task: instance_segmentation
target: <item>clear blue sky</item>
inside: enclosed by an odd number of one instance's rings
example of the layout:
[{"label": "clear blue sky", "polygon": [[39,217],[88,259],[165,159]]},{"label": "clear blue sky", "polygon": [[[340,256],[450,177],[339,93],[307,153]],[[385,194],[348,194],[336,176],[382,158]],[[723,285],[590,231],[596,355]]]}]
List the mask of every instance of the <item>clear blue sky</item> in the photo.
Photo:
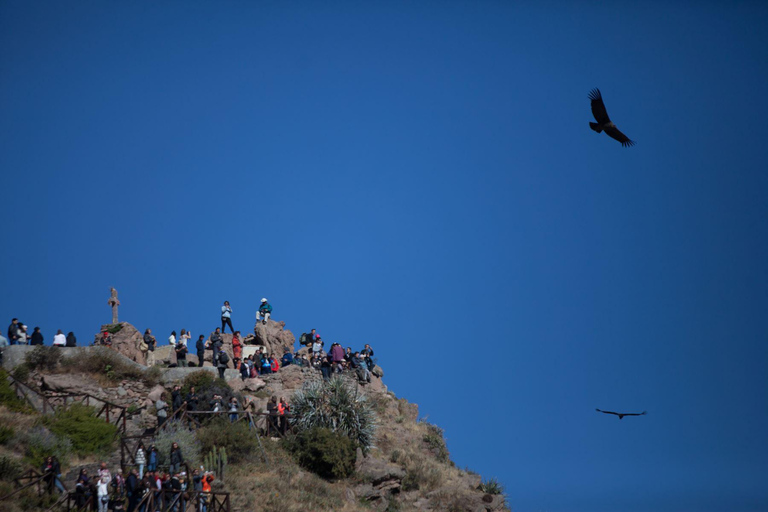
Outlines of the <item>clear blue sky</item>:
[{"label": "clear blue sky", "polygon": [[[768,511],[768,199],[768,4],[760,2],[590,2],[2,2],[0,6],[0,163],[2,191],[1,317],[41,327],[48,343],[59,328],[87,342],[109,318],[108,289],[119,288],[122,319],[165,336],[173,329],[209,333],[217,324],[222,300],[232,302],[235,327],[247,332],[262,295],[296,335],[315,326],[325,339],[356,347],[373,344],[392,390],[420,405],[421,412],[444,428],[456,464],[502,480],[515,511]],[[611,117],[638,145],[628,149],[590,130],[588,91],[599,86]],[[649,412],[646,417],[618,419],[595,413],[595,408]]]}]

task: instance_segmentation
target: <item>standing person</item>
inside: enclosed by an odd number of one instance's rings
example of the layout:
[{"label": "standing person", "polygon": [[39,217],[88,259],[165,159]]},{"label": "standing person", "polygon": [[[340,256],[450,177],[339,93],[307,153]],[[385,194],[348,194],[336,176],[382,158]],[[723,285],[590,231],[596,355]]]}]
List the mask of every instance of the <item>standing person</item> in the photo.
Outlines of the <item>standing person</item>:
[{"label": "standing person", "polygon": [[237,421],[239,415],[238,412],[239,407],[238,406],[238,402],[236,397],[232,396],[229,401],[229,417],[231,424]]},{"label": "standing person", "polygon": [[224,379],[225,372],[229,358],[227,354],[224,350],[218,350],[218,356],[216,359],[217,363],[217,367],[219,374],[219,378]]},{"label": "standing person", "polygon": [[232,346],[233,348],[233,364],[235,369],[238,369],[238,364],[242,358],[242,343],[240,337],[240,331],[238,331],[233,334]]},{"label": "standing person", "polygon": [[162,393],[160,398],[157,401],[155,405],[157,413],[158,425],[158,430],[163,424],[167,418],[167,412],[168,404],[164,400],[167,394]]},{"label": "standing person", "polygon": [[273,395],[270,400],[267,404],[267,412],[269,415],[267,419],[268,423],[268,430],[273,429],[277,431],[279,429],[278,422],[278,406],[277,397]]},{"label": "standing person", "polygon": [[112,500],[114,504],[114,508],[113,510],[117,511],[122,510],[122,506],[125,495],[125,479],[122,474],[122,469],[118,468],[114,477],[111,483],[111,486],[114,490],[112,496]]},{"label": "standing person", "polygon": [[18,336],[18,318],[13,318],[11,323],[8,328],[7,335],[8,333],[8,341],[10,345],[17,345]]},{"label": "standing person", "polygon": [[223,345],[223,337],[222,339],[220,328],[217,327],[213,333],[209,337],[210,346],[213,352],[212,362],[214,363],[214,367],[218,356],[218,354],[221,349]]},{"label": "standing person", "polygon": [[180,414],[179,410],[183,404],[183,400],[181,394],[181,389],[179,385],[175,385],[173,389],[171,394],[172,400],[172,409],[175,413],[177,418]]},{"label": "standing person", "polygon": [[23,324],[19,326],[17,333],[19,337],[17,341],[18,345],[27,345],[28,343],[28,336],[27,331],[28,327],[27,326]]},{"label": "standing person", "polygon": [[315,340],[312,345],[312,353],[313,357],[319,357],[319,356],[322,351],[324,344],[320,336],[317,336]]},{"label": "standing person", "polygon": [[66,338],[61,329],[59,329],[54,337],[53,342],[53,346],[61,347],[65,347],[66,345]]},{"label": "standing person", "polygon": [[176,346],[176,332],[174,329],[169,336],[168,340],[170,345],[174,347]]},{"label": "standing person", "polygon": [[272,373],[274,373],[278,372],[280,367],[277,358],[276,358],[274,353],[271,353],[269,359]]},{"label": "standing person", "polygon": [[287,425],[287,421],[286,414],[290,412],[290,407],[287,403],[285,397],[281,397],[278,406],[278,413],[280,416],[279,420],[279,425],[281,433],[285,435]]},{"label": "standing person", "polygon": [[186,348],[188,345],[188,340],[191,339],[191,333],[189,332],[185,329],[181,329],[181,331],[179,337],[177,341],[177,345],[182,343]]},{"label": "standing person", "polygon": [[194,385],[190,389],[189,393],[186,398],[187,406],[187,411],[197,411],[199,400],[198,396],[196,394]]},{"label": "standing person", "polygon": [[233,328],[231,319],[232,309],[228,301],[224,301],[224,304],[221,309],[221,330],[223,334],[225,332],[225,328],[228,324],[232,333],[235,333]]},{"label": "standing person", "polygon": [[186,344],[181,342],[180,339],[176,346],[175,351],[176,355],[177,365],[179,367],[187,367],[187,362],[186,357],[188,352]]},{"label": "standing person", "polygon": [[98,478],[106,477],[107,481],[110,482],[112,478],[110,471],[107,466],[106,462],[102,462],[98,471]]},{"label": "standing person", "polygon": [[76,337],[73,332],[70,331],[67,335],[66,338],[66,347],[75,347],[77,346],[77,342]]},{"label": "standing person", "polygon": [[158,462],[158,452],[156,446],[153,444],[151,444],[148,450],[148,458],[147,473],[156,471]]},{"label": "standing person", "polygon": [[335,373],[336,372],[340,374],[343,368],[342,362],[344,361],[344,351],[341,345],[337,343],[333,343],[330,350]]},{"label": "standing person", "polygon": [[134,467],[130,472],[126,480],[126,490],[129,502],[127,512],[134,512],[138,504],[141,497],[140,490],[140,479],[138,478],[136,469]]},{"label": "standing person", "polygon": [[108,512],[109,496],[109,488],[108,488],[110,481],[106,477],[102,477],[98,480],[97,487],[97,494],[98,512]]},{"label": "standing person", "polygon": [[272,306],[268,302],[266,298],[262,298],[261,303],[258,310],[256,314],[256,321],[262,320],[262,324],[266,324],[271,316],[272,310]]},{"label": "standing person", "polygon": [[44,343],[44,338],[41,332],[40,331],[40,327],[35,327],[31,336],[31,345],[43,345]]},{"label": "standing person", "polygon": [[143,342],[147,345],[146,354],[145,353],[146,358],[147,366],[153,366],[155,363],[155,355],[154,355],[156,339],[152,334],[151,329],[147,328],[143,336]]},{"label": "standing person", "polygon": [[179,447],[178,443],[174,442],[172,445],[169,458],[170,462],[169,474],[176,474],[179,472],[184,461],[182,453]]},{"label": "standing person", "polygon": [[204,335],[201,334],[198,339],[196,343],[196,349],[198,360],[198,367],[203,367],[204,363],[204,356],[205,346]]},{"label": "standing person", "polygon": [[146,452],[144,444],[140,441],[137,448],[134,458],[136,463],[140,467],[138,472],[140,477],[143,477],[144,472],[144,468],[146,464]]}]

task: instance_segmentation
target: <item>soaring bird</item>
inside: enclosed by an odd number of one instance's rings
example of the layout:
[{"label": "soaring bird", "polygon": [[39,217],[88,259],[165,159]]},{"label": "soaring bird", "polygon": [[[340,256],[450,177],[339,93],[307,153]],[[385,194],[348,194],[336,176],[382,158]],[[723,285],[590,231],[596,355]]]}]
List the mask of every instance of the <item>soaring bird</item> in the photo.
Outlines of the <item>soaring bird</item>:
[{"label": "soaring bird", "polygon": [[588,97],[591,101],[591,109],[597,123],[589,122],[590,128],[599,133],[603,131],[612,138],[620,142],[623,147],[628,147],[632,146],[636,143],[631,140],[618,129],[609,117],[601,96],[599,89],[595,88],[590,92]]},{"label": "soaring bird", "polygon": [[610,414],[618,416],[620,420],[625,416],[641,416],[646,414],[646,410],[641,413],[620,413],[609,411],[605,411],[601,410],[598,408],[596,408],[596,411],[607,414]]}]

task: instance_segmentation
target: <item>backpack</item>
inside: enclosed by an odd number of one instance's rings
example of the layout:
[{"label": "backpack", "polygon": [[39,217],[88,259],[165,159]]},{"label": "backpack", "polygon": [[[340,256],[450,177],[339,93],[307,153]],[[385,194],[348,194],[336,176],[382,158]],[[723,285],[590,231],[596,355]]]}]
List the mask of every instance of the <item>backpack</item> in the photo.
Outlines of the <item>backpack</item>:
[{"label": "backpack", "polygon": [[308,333],[302,333],[299,340],[301,345],[306,345],[309,343],[308,338],[309,337]]},{"label": "backpack", "polygon": [[228,355],[224,351],[220,351],[218,356],[219,362],[224,364],[228,363],[229,359]]}]

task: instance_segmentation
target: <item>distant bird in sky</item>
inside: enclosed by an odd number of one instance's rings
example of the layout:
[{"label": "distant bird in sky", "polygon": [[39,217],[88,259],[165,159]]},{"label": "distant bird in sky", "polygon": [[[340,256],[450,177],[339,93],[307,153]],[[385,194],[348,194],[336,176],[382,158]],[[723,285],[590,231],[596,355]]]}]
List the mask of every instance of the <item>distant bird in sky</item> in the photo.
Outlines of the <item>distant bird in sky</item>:
[{"label": "distant bird in sky", "polygon": [[646,410],[641,413],[620,413],[609,411],[604,411],[596,407],[596,411],[606,414],[609,414],[618,416],[620,420],[625,416],[641,416],[646,414]]},{"label": "distant bird in sky", "polygon": [[635,145],[635,142],[631,140],[618,129],[608,116],[607,111],[602,99],[599,89],[595,88],[590,92],[589,97],[591,101],[591,109],[597,123],[589,122],[590,128],[598,133],[603,131],[612,138],[620,142],[623,147],[629,147]]}]

